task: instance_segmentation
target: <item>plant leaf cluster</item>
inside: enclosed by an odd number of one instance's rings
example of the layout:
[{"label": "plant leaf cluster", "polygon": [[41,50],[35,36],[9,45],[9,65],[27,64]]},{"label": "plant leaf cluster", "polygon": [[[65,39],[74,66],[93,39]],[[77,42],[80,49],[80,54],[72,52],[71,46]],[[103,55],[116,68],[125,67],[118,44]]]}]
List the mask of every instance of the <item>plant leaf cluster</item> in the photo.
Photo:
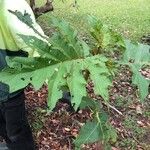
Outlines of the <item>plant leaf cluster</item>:
[{"label": "plant leaf cluster", "polygon": [[113,143],[116,142],[117,136],[115,129],[112,126],[108,121],[108,117],[106,113],[103,111],[103,107],[99,101],[95,100],[85,97],[84,97],[81,102],[80,107],[82,109],[88,108],[92,111],[93,117],[93,119],[89,121],[88,121],[82,126],[78,136],[74,142],[75,144],[76,149],[79,149],[83,143],[84,144],[93,143],[98,141],[102,143],[104,146],[105,147],[109,147],[110,150],[109,143],[109,142]]},{"label": "plant leaf cluster", "polygon": [[[124,51],[123,58],[118,64],[128,65],[131,69],[133,73],[132,80],[133,83],[138,86],[141,99],[143,100],[148,94],[149,81],[138,71],[144,66],[149,64],[150,59],[149,46],[132,42],[124,39],[124,38],[104,25],[97,19],[93,17],[89,17],[90,29],[91,34],[95,40],[96,49],[92,50],[84,41],[78,38],[78,34],[66,21],[53,18],[51,24],[55,27],[55,31],[52,37],[46,42],[36,37],[31,36],[19,35],[28,46],[37,50],[39,56],[34,58],[28,57],[29,58],[21,57],[11,57],[7,58],[8,67],[3,70],[0,74],[0,81],[8,84],[10,88],[10,92],[14,92],[27,86],[30,84],[37,90],[46,82],[48,86],[48,105],[50,110],[53,110],[57,102],[62,96],[63,91],[69,91],[71,95],[71,102],[74,106],[75,110],[80,106],[81,109],[88,108],[93,111],[93,120],[89,121],[82,127],[78,137],[74,142],[76,147],[79,148],[82,144],[94,142],[101,140],[105,144],[111,141],[116,142],[116,132],[108,122],[108,117],[104,112],[100,102],[89,99],[86,87],[88,83],[88,79],[91,79],[94,85],[94,93],[101,96],[107,103],[109,99],[109,88],[112,84],[112,75],[114,67],[114,63],[103,54],[104,50],[108,50],[116,47],[123,47]],[[25,18],[23,14],[16,12],[13,15],[18,15],[19,19],[35,30],[27,13]],[[23,19],[27,19],[27,22]]]},{"label": "plant leaf cluster", "polygon": [[108,88],[111,84],[111,74],[109,68],[107,65],[108,59],[104,56],[99,54],[97,55],[91,55],[89,46],[86,43],[78,38],[77,32],[72,29],[67,22],[53,18],[52,22],[54,27],[56,28],[56,32],[53,35],[49,40],[50,44],[39,39],[37,37],[21,35],[19,36],[25,41],[26,45],[38,50],[39,57],[31,58],[24,58],[18,57],[12,58],[8,58],[8,65],[10,66],[0,73],[0,80],[10,86],[10,92],[14,92],[20,89],[25,87],[31,83],[36,90],[42,87],[46,80],[48,87],[48,92],[49,90],[48,99],[48,105],[51,111],[55,107],[56,103],[62,96],[62,92],[67,89],[71,94],[71,101],[76,110],[79,106],[83,96],[87,96],[86,85],[88,81],[85,77],[84,72],[89,72],[88,77],[92,79],[94,84],[94,88],[95,94],[101,95],[106,102],[109,98],[108,92]]},{"label": "plant leaf cluster", "polygon": [[144,68],[142,67],[150,68],[150,47],[149,45],[145,45],[140,43],[134,43],[128,40],[125,40],[125,47],[126,49],[123,55],[123,59],[121,63],[121,64],[128,65],[130,68],[132,72],[132,83],[138,87],[139,91],[140,100],[143,101],[145,99],[149,92],[150,79],[145,79],[147,78],[143,76],[140,71]]}]

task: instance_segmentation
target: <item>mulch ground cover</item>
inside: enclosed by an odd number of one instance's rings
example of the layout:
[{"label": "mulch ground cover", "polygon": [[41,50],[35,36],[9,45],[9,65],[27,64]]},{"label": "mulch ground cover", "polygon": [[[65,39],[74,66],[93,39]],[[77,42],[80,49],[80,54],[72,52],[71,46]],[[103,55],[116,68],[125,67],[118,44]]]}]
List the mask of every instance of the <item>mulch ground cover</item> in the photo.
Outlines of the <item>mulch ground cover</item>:
[{"label": "mulch ground cover", "polygon": [[[46,110],[47,108],[46,102],[47,96],[47,87],[43,86],[38,92],[34,91],[31,87],[27,88],[25,92],[26,96],[26,104],[28,116],[31,125],[33,130],[34,135],[38,150],[74,150],[74,146],[73,141],[77,136],[81,127],[88,120],[92,118],[90,110],[79,110],[78,112],[74,112],[67,103],[62,102],[58,102],[56,107],[51,114],[47,114]],[[123,115],[118,114],[117,112],[111,109],[107,112],[110,116],[110,122],[115,128],[117,132],[118,136],[118,141],[112,145],[112,149],[117,150],[128,149],[128,150],[132,149],[131,145],[127,143],[127,146],[123,146],[123,140],[130,139],[135,142],[135,146],[137,150],[147,149],[150,143],[150,131],[149,133],[150,125],[150,117],[143,116],[143,112],[148,110],[150,105],[150,95],[148,96],[145,104],[141,104],[137,96],[137,89],[131,85],[131,73],[129,69],[125,67],[122,67],[116,78],[113,82],[113,86],[110,90],[110,101],[111,105],[118,109]],[[144,132],[141,138],[140,135],[136,135],[133,130],[125,126],[123,123],[126,119],[134,116],[134,121],[139,129],[145,129],[145,134]],[[93,143],[95,144],[83,145],[82,148],[84,150],[103,150],[101,143]],[[92,88],[92,83],[89,83],[88,87],[89,95],[94,99],[102,100],[101,97],[94,95]],[[149,78],[150,74],[149,70],[145,70],[141,72],[145,75],[145,76]],[[122,103],[118,104],[119,103],[119,99]]]}]

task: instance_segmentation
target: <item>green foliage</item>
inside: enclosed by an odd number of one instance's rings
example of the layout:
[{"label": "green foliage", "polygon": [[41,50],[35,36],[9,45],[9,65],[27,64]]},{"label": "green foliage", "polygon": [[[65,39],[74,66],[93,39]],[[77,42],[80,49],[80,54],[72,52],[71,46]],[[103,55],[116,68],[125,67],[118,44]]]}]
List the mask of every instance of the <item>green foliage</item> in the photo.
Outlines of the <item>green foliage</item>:
[{"label": "green foliage", "polygon": [[102,140],[102,133],[99,132],[102,132],[100,126],[100,124],[96,122],[92,122],[90,121],[88,122],[82,127],[80,131],[79,136],[76,140],[75,143],[76,147],[80,147],[84,142],[84,144],[96,142],[96,141],[100,140],[100,137]]},{"label": "green foliage", "polygon": [[34,115],[33,119],[34,117],[34,122],[31,122],[31,127],[32,125],[33,130],[38,131],[42,129],[44,125],[43,123],[45,122],[45,119],[43,114],[47,112],[46,111],[39,108],[38,107],[35,111],[34,109],[33,115]]},{"label": "green foliage", "polygon": [[33,29],[34,32],[43,38],[47,38],[42,35],[41,34],[41,33],[36,30],[34,26],[34,24],[32,20],[30,13],[29,15],[25,10],[24,14],[16,10],[17,11],[8,10],[9,12],[13,14],[21,21],[28,26]]},{"label": "green foliage", "polygon": [[120,62],[121,64],[128,65],[133,73],[132,78],[132,83],[136,85],[138,87],[139,91],[140,99],[143,101],[148,94],[148,89],[150,82],[150,80],[146,79],[145,77],[141,75],[140,70],[141,70],[143,66],[149,66],[150,68],[150,46],[138,43],[134,43],[129,40],[123,38],[122,36],[108,28],[108,27],[101,23],[101,21],[94,17],[91,16],[89,17],[90,29],[91,27],[90,32],[94,39],[95,39],[97,48],[93,50],[93,53],[104,53],[103,49],[104,50],[112,50],[112,47],[114,51],[116,48],[116,47],[120,49],[118,50],[124,50],[123,58]]},{"label": "green foliage", "polygon": [[15,15],[16,17],[17,15],[17,18],[31,28],[33,28],[33,22],[31,18],[31,15],[29,14],[25,11],[23,15],[21,12],[20,12],[16,10],[16,11],[9,10],[9,12]]},{"label": "green foliage", "polygon": [[[46,82],[48,86],[48,104],[50,111],[55,107],[56,103],[62,96],[62,92],[66,90],[71,92],[71,101],[76,110],[78,107],[83,108],[87,107],[93,111],[93,120],[89,121],[82,127],[78,137],[75,141],[75,145],[78,149],[82,144],[94,142],[99,140],[103,141],[104,146],[109,142],[115,142],[117,136],[115,131],[109,123],[108,120],[108,116],[104,113],[103,108],[100,102],[89,99],[87,96],[86,86],[90,77],[94,85],[94,93],[101,96],[107,103],[109,99],[108,89],[111,85],[114,63],[103,55],[102,52],[117,47],[124,47],[125,51],[122,64],[129,65],[133,73],[132,82],[138,86],[140,93],[141,99],[143,99],[147,96],[148,92],[149,81],[142,76],[139,71],[144,65],[149,65],[150,58],[149,53],[149,47],[141,44],[134,44],[129,41],[125,40],[119,35],[108,28],[95,18],[90,16],[89,20],[91,28],[91,33],[96,42],[96,51],[92,51],[90,47],[82,40],[78,38],[77,31],[73,30],[67,22],[53,18],[52,20],[52,24],[56,29],[51,38],[46,42],[37,38],[37,37],[21,35],[20,36],[26,44],[28,46],[37,50],[39,57],[31,58],[13,57],[7,58],[8,65],[9,67],[4,69],[0,74],[0,81],[10,85],[10,92],[14,92],[25,87],[31,83],[37,91]],[[17,15],[20,20],[25,16],[26,20],[22,21],[35,30],[30,19],[30,16],[26,16],[15,11],[14,15]],[[27,19],[28,23],[25,23]]]},{"label": "green foliage", "polygon": [[120,47],[124,47],[124,44],[122,36],[116,32],[113,31],[100,21],[100,20],[93,16],[89,16],[88,19],[89,24],[90,28],[90,32],[92,36],[95,40],[95,44],[94,53],[101,53],[105,50],[107,49],[107,51],[109,51],[113,49],[111,48]]},{"label": "green foliage", "polygon": [[32,84],[36,90],[40,88],[46,80],[48,85],[49,95],[48,105],[51,111],[55,106],[55,105],[59,98],[61,98],[64,87],[67,87],[71,94],[72,102],[74,105],[75,109],[77,109],[81,103],[82,97],[87,95],[86,86],[87,82],[85,79],[83,72],[88,71],[89,73],[89,77],[93,80],[95,93],[101,95],[107,102],[109,98],[108,92],[108,88],[111,84],[111,80],[110,78],[111,74],[107,65],[108,59],[102,55],[98,55],[92,56],[90,49],[86,43],[77,37],[77,32],[72,29],[69,24],[64,21],[53,19],[52,21],[57,30],[54,34],[50,40],[51,46],[47,43],[42,41],[35,37],[29,36],[20,35],[21,37],[27,45],[33,48],[36,48],[38,53],[39,53],[40,57],[32,58],[20,58],[18,57],[9,59],[9,65],[13,68],[8,68],[0,74],[0,80],[10,85],[10,92],[13,92],[25,87],[29,84]]},{"label": "green foliage", "polygon": [[102,106],[99,102],[85,97],[82,101],[80,107],[81,108],[86,108],[86,107],[90,108],[93,112],[93,120],[91,121],[87,121],[85,125],[83,126],[82,127],[78,136],[74,143],[75,143],[76,149],[80,148],[82,144],[92,143],[98,141],[102,141],[103,144],[107,143],[107,147],[108,146],[108,142],[115,142],[117,138],[117,136],[116,132],[109,123],[108,121],[108,117],[104,111],[103,110]]},{"label": "green foliage", "polygon": [[140,71],[143,67],[144,66],[149,66],[150,68],[150,46],[138,43],[132,43],[131,41],[127,40],[126,39],[125,44],[126,50],[123,56],[123,64],[128,65],[131,69],[133,73],[132,78],[132,83],[136,85],[138,87],[139,91],[140,99],[143,101],[148,94],[148,90],[150,82],[150,80],[146,79],[140,72]]},{"label": "green foliage", "polygon": [[101,111],[102,107],[102,105],[99,101],[93,100],[92,99],[87,97],[83,97],[83,98],[80,105],[80,109],[84,109],[88,107],[90,109],[94,111],[99,111],[97,112]]}]

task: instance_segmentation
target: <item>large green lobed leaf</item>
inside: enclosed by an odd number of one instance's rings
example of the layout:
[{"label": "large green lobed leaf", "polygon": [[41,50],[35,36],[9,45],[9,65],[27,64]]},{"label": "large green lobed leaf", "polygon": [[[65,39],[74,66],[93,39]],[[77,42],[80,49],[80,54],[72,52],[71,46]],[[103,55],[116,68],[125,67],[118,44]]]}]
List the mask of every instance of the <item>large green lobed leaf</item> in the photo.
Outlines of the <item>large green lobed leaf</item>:
[{"label": "large green lobed leaf", "polygon": [[150,83],[150,79],[146,79],[141,73],[140,70],[145,66],[150,67],[150,46],[138,43],[132,43],[131,41],[127,40],[126,39],[125,44],[126,49],[123,58],[123,64],[124,64],[128,65],[131,69],[133,73],[132,78],[132,83],[136,85],[138,87],[139,91],[140,100],[143,101],[146,97],[148,95],[148,91]]},{"label": "large green lobed leaf", "polygon": [[102,55],[97,55],[93,56],[90,52],[90,49],[86,43],[78,38],[77,32],[72,29],[69,24],[64,21],[53,19],[53,25],[57,28],[53,35],[49,40],[51,44],[43,41],[35,37],[30,36],[20,35],[27,45],[37,50],[39,57],[31,58],[21,58],[17,57],[8,59],[8,65],[11,66],[0,73],[0,81],[1,81],[9,85],[10,89],[10,92],[14,92],[20,89],[25,87],[30,84],[37,90],[46,82],[48,85],[48,105],[51,111],[54,108],[58,99],[62,97],[62,92],[64,91],[64,87],[67,87],[71,94],[72,102],[76,110],[81,103],[82,97],[87,96],[86,86],[87,82],[84,76],[83,71],[88,71],[90,77],[95,85],[94,88],[95,93],[101,95],[104,100],[108,100],[108,88],[111,84],[110,73],[107,63],[108,59]]}]

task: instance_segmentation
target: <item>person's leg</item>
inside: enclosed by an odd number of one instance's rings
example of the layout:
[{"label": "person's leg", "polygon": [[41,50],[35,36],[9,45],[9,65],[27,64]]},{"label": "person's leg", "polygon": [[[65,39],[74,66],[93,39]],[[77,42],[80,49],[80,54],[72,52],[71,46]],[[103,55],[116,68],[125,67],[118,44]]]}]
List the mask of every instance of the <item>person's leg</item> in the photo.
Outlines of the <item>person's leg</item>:
[{"label": "person's leg", "polygon": [[24,103],[25,97],[23,92],[18,95],[10,99],[6,102],[4,104],[5,106],[4,115],[6,122],[6,127],[7,135],[10,140],[10,142],[7,142],[7,145],[10,150],[34,150],[34,144],[32,135],[29,124],[28,123],[25,112],[25,101]]},{"label": "person's leg", "polygon": [[6,123],[4,118],[3,117],[2,111],[1,110],[3,106],[3,105],[0,104],[0,135],[3,139],[8,140],[6,129]]},{"label": "person's leg", "polygon": [[[2,105],[0,103],[0,136],[4,139],[6,140],[4,141],[8,141],[8,139],[6,131],[6,124],[2,114],[1,107],[2,109]],[[0,143],[0,150],[8,150],[7,145],[6,147],[6,143]]]}]

